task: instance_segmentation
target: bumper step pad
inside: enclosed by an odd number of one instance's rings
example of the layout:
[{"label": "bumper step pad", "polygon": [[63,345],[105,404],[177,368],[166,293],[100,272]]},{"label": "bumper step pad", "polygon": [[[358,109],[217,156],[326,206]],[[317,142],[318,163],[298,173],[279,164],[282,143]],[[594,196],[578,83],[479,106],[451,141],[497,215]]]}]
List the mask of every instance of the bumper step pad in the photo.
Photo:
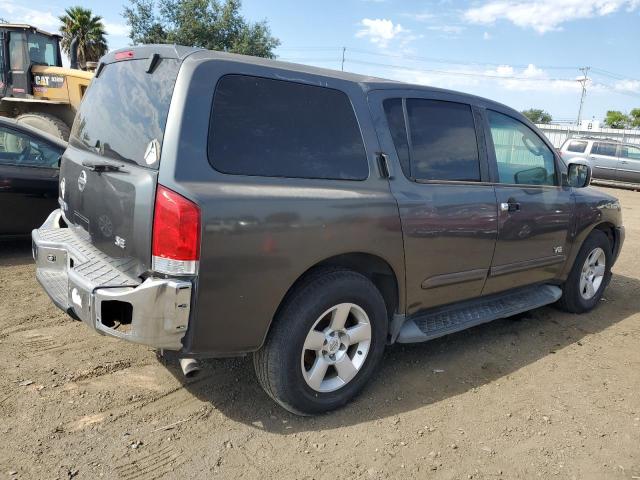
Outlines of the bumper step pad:
[{"label": "bumper step pad", "polygon": [[549,304],[553,303],[561,297],[562,292],[559,287],[551,285],[537,285],[510,291],[497,295],[493,295],[430,310],[408,318],[402,327],[397,339],[398,343],[410,343],[426,341],[498,319],[507,317]]}]

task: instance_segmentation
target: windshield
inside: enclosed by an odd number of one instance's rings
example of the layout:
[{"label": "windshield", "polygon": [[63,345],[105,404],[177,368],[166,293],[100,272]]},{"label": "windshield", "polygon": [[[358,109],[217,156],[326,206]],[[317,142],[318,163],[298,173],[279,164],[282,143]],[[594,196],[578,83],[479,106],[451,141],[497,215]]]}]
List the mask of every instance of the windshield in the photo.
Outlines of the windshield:
[{"label": "windshield", "polygon": [[53,66],[60,66],[58,59],[58,42],[57,38],[49,37],[39,33],[29,33],[28,40],[28,53],[31,64]]},{"label": "windshield", "polygon": [[93,79],[85,95],[75,119],[70,138],[70,144],[76,147],[93,151],[102,156],[118,160],[134,162],[143,166],[157,169],[168,111],[179,67],[179,61],[168,59],[162,59],[151,73],[147,73],[148,60],[142,59],[117,62],[105,66],[97,77]]}]

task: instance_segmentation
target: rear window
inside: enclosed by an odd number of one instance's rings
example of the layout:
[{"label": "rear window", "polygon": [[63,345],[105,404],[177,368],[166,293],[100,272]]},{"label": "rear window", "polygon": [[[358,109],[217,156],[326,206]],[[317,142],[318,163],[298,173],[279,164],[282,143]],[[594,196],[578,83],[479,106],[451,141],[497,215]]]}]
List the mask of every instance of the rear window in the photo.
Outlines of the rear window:
[{"label": "rear window", "polygon": [[[178,60],[161,59],[151,74],[146,72],[148,60],[143,59],[117,62],[105,66],[98,77],[93,79],[80,106],[74,122],[69,142],[74,146],[87,149],[109,158],[136,163],[140,165],[157,169],[159,165],[158,161],[170,103],[179,67]],[[154,146],[157,155],[149,154]]]},{"label": "rear window", "polygon": [[368,164],[360,130],[350,101],[346,94],[338,90],[286,81],[239,75],[226,75],[220,79],[215,92],[209,136],[209,160],[213,168],[223,173],[255,176],[362,180],[368,177]]},{"label": "rear window", "polygon": [[568,145],[566,150],[570,152],[580,153],[584,153],[588,144],[586,141],[570,141]]}]

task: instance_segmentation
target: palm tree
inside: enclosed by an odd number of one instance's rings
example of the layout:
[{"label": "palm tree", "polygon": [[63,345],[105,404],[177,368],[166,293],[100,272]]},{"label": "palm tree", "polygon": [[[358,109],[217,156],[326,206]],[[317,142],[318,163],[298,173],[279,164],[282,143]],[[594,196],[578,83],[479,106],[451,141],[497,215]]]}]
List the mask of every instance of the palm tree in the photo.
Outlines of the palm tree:
[{"label": "palm tree", "polygon": [[78,37],[78,62],[83,69],[86,65],[86,62],[95,62],[107,52],[107,48],[106,31],[101,17],[93,14],[91,10],[78,6],[66,8],[65,14],[59,17],[62,24],[60,30],[62,34],[61,46],[63,51],[68,55],[70,54],[70,44],[74,37]]}]

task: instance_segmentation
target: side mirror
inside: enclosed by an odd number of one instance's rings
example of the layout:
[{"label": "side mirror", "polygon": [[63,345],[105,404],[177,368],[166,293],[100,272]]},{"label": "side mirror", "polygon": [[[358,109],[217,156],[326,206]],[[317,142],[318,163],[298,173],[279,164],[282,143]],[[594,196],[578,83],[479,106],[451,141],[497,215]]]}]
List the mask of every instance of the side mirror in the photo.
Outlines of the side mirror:
[{"label": "side mirror", "polygon": [[575,188],[583,188],[589,186],[591,182],[592,176],[592,168],[588,165],[575,163],[571,163],[568,167],[568,172],[567,177],[568,185]]}]

